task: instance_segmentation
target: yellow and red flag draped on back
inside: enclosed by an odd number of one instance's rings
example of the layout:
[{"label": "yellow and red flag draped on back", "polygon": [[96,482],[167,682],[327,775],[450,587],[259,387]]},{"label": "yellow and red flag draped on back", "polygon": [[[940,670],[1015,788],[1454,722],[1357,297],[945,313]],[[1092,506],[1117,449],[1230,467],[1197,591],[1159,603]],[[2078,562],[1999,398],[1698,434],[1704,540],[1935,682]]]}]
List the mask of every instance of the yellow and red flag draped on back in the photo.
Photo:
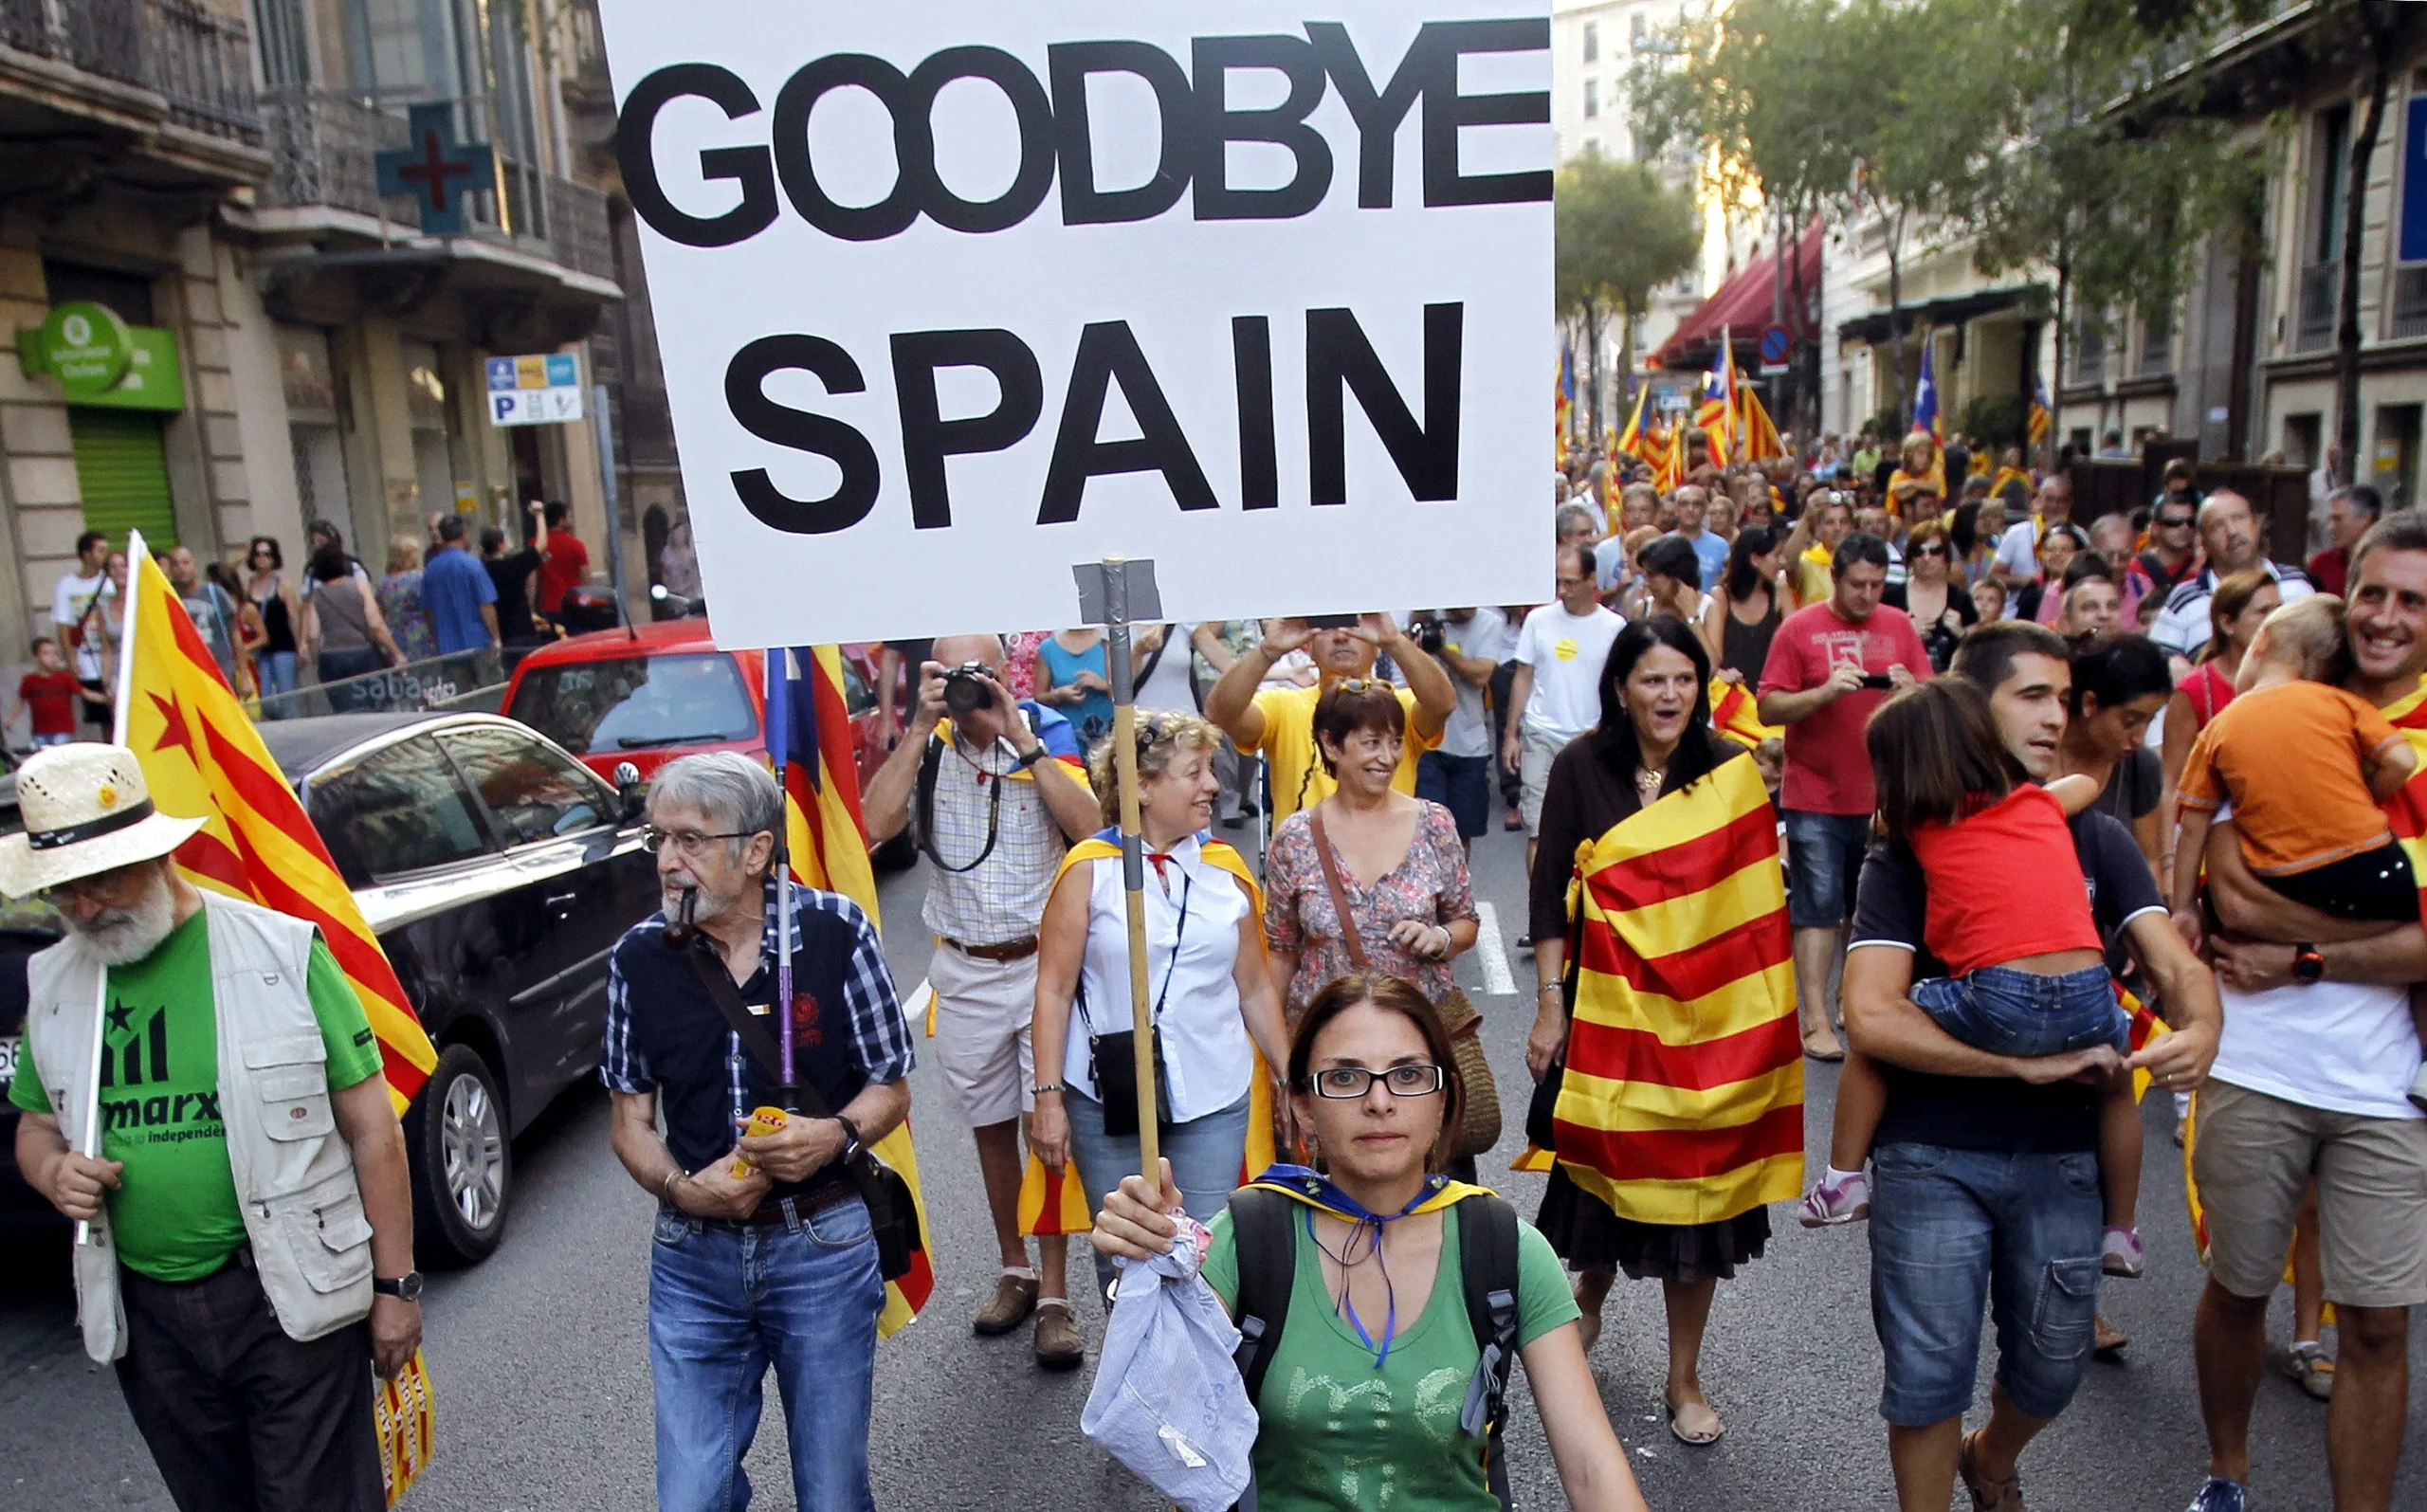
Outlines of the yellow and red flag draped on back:
[{"label": "yellow and red flag draped on back", "polygon": [[1803,1076],[1776,817],[1755,762],[1738,757],[1626,819],[1580,851],[1571,897],[1578,975],[1564,1080],[1554,1116],[1556,1156],[1572,1178],[1631,1221],[1673,1226],[1716,1222],[1798,1193],[1803,1176]]},{"label": "yellow and red flag draped on back", "polygon": [[[877,888],[868,852],[842,678],[839,647],[830,646],[768,650],[770,698],[767,733],[769,752],[784,768],[787,859],[794,880],[850,898],[874,922],[879,919]],[[924,1247],[912,1252],[910,1269],[887,1284],[878,1324],[879,1338],[888,1337],[912,1321],[934,1291],[933,1238],[907,1119],[870,1147],[870,1153],[902,1176],[911,1195]]]},{"label": "yellow and red flag draped on back", "polygon": [[[1016,1211],[1020,1233],[1032,1236],[1086,1233],[1093,1228],[1089,1198],[1074,1159],[1059,1172],[1049,1170],[1031,1153]],[[1276,1155],[1271,1073],[1258,1048],[1253,1054],[1248,1128],[1238,1184],[1245,1185],[1275,1162]],[[1198,839],[1205,863],[1236,878],[1247,894],[1253,918],[1263,917],[1263,891],[1244,857],[1227,842],[1203,833]],[[1121,857],[1118,829],[1108,829],[1068,848],[1056,878],[1079,864]],[[1040,1077],[1053,1068],[1040,1068]]]},{"label": "yellow and red flag draped on back", "polygon": [[400,1114],[425,1083],[437,1056],[391,965],[289,782],[279,770],[171,584],[136,534],[130,539],[128,637],[122,651],[123,741],[133,750],[160,811],[207,821],[173,855],[182,872],[195,884],[313,922],[356,993],[380,1046],[385,1074]]}]

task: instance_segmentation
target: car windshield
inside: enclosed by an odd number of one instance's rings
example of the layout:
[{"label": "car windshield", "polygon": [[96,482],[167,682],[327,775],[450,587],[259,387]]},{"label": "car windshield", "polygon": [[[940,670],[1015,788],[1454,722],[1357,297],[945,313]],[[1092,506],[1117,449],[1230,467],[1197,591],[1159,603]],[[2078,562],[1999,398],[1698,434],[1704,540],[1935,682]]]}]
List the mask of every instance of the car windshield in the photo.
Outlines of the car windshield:
[{"label": "car windshield", "polygon": [[506,714],[544,734],[575,755],[604,754],[678,745],[732,743],[756,739],[759,734],[757,717],[735,659],[722,651],[598,660],[527,668]]}]

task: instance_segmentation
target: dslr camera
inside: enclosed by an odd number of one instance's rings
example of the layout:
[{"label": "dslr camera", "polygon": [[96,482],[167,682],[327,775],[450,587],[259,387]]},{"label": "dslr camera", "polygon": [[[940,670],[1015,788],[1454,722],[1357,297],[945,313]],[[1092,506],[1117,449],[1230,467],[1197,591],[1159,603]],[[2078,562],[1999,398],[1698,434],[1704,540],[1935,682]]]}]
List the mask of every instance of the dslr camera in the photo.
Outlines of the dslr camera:
[{"label": "dslr camera", "polygon": [[987,681],[990,669],[980,661],[971,660],[943,672],[943,701],[947,709],[957,717],[964,717],[976,711],[991,707],[994,701],[994,694]]},{"label": "dslr camera", "polygon": [[1437,611],[1425,611],[1415,617],[1411,627],[1412,636],[1425,652],[1437,656],[1443,651],[1446,641],[1446,630]]}]

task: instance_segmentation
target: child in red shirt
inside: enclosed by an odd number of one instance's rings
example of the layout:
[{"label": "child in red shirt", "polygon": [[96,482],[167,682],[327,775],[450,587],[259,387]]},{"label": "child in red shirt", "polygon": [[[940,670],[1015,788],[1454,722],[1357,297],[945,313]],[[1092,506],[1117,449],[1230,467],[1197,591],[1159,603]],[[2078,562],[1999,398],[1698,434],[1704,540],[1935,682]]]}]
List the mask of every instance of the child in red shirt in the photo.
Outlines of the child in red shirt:
[{"label": "child in red shirt", "polygon": [[31,709],[32,746],[36,749],[71,743],[76,736],[75,702],[82,689],[77,678],[67,668],[56,641],[46,637],[34,640],[30,648],[37,666],[21,679],[16,701],[8,713],[7,723],[13,724],[21,710]]},{"label": "child in red shirt", "polygon": [[[1884,703],[1866,733],[1884,828],[1889,839],[1908,846],[1927,885],[1923,942],[1949,974],[1914,982],[1908,996],[1951,1036],[1978,1048],[2015,1058],[2041,1058],[2108,1044],[2128,1054],[2128,1017],[2119,1004],[2085,886],[2058,887],[2017,907],[2015,879],[2081,876],[2069,819],[2096,800],[2099,785],[2078,774],[2042,785],[2014,781],[1984,697],[1967,682],[1944,677],[1903,691]],[[1829,1170],[1805,1199],[1799,1219],[1807,1228],[1845,1222],[1868,1214],[1868,1180],[1861,1170],[1887,1105],[1888,1084],[1877,1066],[1850,1051],[1838,1086]],[[2100,1145],[2107,1211],[2103,1268],[2111,1275],[2138,1276],[2143,1268],[2141,1242],[2134,1226],[2143,1137],[2128,1077],[2116,1077],[2101,1098]]]}]

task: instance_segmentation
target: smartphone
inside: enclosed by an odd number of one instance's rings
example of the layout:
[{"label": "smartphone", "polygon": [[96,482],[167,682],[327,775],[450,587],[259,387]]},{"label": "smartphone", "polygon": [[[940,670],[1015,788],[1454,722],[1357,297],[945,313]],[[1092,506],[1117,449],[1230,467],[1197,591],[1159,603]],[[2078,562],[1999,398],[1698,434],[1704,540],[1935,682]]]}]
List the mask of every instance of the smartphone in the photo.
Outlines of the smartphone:
[{"label": "smartphone", "polygon": [[1359,624],[1359,616],[1353,614],[1334,614],[1307,617],[1305,622],[1309,628],[1317,630],[1353,628]]},{"label": "smartphone", "polygon": [[1870,673],[1864,676],[1861,683],[1863,689],[1885,690],[1893,686],[1891,676],[1884,673]]}]

